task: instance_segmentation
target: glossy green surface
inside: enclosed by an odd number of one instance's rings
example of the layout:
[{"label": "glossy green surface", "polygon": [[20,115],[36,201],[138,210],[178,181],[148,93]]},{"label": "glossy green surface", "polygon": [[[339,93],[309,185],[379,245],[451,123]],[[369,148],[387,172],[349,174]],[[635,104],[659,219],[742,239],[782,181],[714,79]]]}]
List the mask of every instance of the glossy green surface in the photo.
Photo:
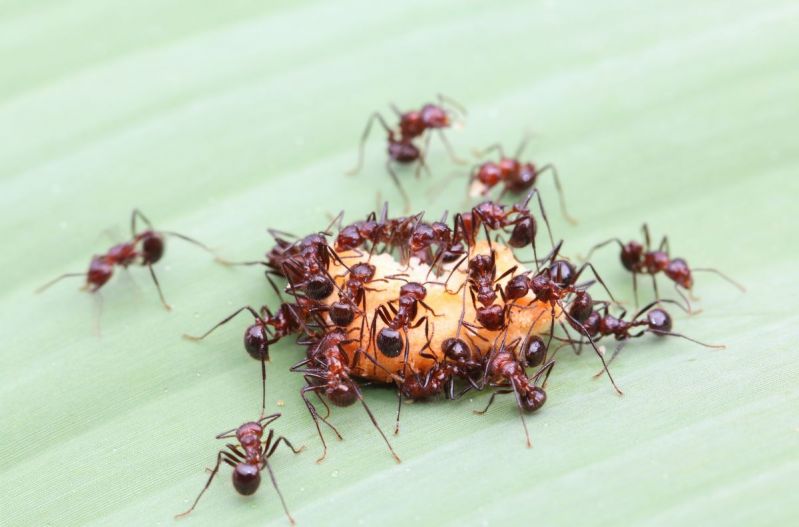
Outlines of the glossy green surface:
[{"label": "glossy green surface", "polygon": [[[36,297],[32,289],[62,272],[83,270],[90,256],[126,235],[129,210],[138,205],[158,226],[198,237],[232,258],[258,258],[268,246],[266,226],[302,233],[321,228],[342,208],[354,219],[374,207],[376,195],[397,196],[383,169],[384,146],[375,134],[362,175],[346,178],[366,116],[394,100],[403,108],[419,105],[440,91],[461,99],[470,111],[464,128],[449,135],[461,153],[500,140],[513,146],[526,128],[537,134],[528,153],[560,168],[570,208],[581,222],[570,228],[557,214],[551,181],[542,182],[556,230],[573,256],[608,236],[635,237],[643,220],[696,266],[717,266],[749,287],[744,295],[712,275],[697,276],[700,316],[676,315],[676,329],[703,341],[727,343],[726,351],[710,351],[681,340],[642,339],[626,348],[612,370],[627,394],[619,399],[604,381],[592,381],[596,357],[562,355],[551,380],[546,408],[528,419],[535,447],[527,451],[515,408],[506,397],[483,418],[472,414],[488,397],[408,406],[395,446],[404,462],[395,466],[360,408],[335,409],[333,419],[346,441],[333,442],[327,462],[316,465],[320,444],[298,394],[302,379],[286,370],[303,352],[288,342],[276,346],[270,367],[269,406],[285,401],[277,430],[310,450],[296,457],[284,450],[273,458],[279,482],[299,525],[471,525],[490,524],[785,525],[799,517],[799,388],[796,233],[799,7],[787,1],[623,2],[398,2],[377,7],[373,2],[140,2],[12,0],[0,3],[0,162],[2,351],[0,357],[0,525],[288,525],[268,484],[251,500],[235,494],[226,469],[192,516],[177,523],[172,518],[199,492],[219,445],[212,436],[258,414],[259,368],[241,349],[242,318],[200,346],[179,339],[182,332],[203,330],[241,304],[277,303],[258,270],[222,268],[191,246],[172,242],[157,270],[174,312],[163,311],[144,268],[121,274],[103,289],[102,337],[93,335],[94,299],[66,282]],[[408,183],[416,206],[434,215],[464,206],[463,180],[442,186],[455,170],[438,144],[429,158],[434,178]],[[613,289],[630,302],[630,280],[610,249],[595,260]],[[386,430],[393,421],[395,398],[389,390],[367,389],[367,400]]]}]

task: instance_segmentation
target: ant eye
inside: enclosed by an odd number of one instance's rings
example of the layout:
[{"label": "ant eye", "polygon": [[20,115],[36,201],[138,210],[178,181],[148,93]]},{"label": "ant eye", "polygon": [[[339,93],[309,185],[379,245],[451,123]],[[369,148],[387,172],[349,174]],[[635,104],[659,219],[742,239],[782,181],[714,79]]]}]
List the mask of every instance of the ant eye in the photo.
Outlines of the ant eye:
[{"label": "ant eye", "polygon": [[397,357],[402,350],[403,344],[402,338],[399,332],[386,327],[380,331],[377,337],[377,346],[383,355],[390,357]]},{"label": "ant eye", "polygon": [[267,335],[264,327],[258,324],[254,324],[247,328],[244,337],[244,342],[245,348],[250,356],[257,360],[266,360],[269,358],[268,335]]}]

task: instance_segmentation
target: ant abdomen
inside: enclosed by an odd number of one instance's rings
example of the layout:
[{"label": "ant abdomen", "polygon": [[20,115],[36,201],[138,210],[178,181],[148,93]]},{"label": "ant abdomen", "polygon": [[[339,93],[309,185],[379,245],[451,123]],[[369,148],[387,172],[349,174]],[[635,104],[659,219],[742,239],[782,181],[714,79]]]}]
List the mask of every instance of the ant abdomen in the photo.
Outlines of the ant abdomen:
[{"label": "ant abdomen", "polygon": [[527,216],[516,223],[512,230],[508,243],[511,247],[518,248],[522,248],[532,244],[535,239],[537,231],[537,225],[535,219],[531,216]]},{"label": "ant abdomen", "polygon": [[86,276],[87,281],[87,285],[92,291],[96,291],[106,283],[113,276],[113,263],[109,261],[107,257],[103,255],[99,255],[93,257],[90,263],[89,269]]},{"label": "ant abdomen", "polygon": [[340,382],[325,390],[325,395],[335,406],[344,407],[350,406],[357,401],[358,397],[356,389],[347,382]]},{"label": "ant abdomen", "polygon": [[252,358],[262,361],[269,359],[269,353],[268,336],[265,327],[261,324],[256,323],[248,327],[245,332],[244,339],[244,345],[247,352]]},{"label": "ant abdomen", "polygon": [[647,325],[651,332],[657,335],[659,334],[671,332],[673,325],[671,317],[665,310],[658,308],[650,310],[647,314]]},{"label": "ant abdomen", "polygon": [[334,284],[325,275],[318,274],[310,277],[305,284],[305,291],[309,298],[313,300],[323,300],[332,294],[334,289]]},{"label": "ant abdomen", "polygon": [[505,307],[495,304],[493,305],[480,307],[476,313],[477,320],[482,326],[491,331],[497,331],[503,329],[505,326]]},{"label": "ant abdomen", "polygon": [[685,260],[681,258],[674,258],[668,262],[664,270],[667,277],[682,287],[689,290],[692,289],[693,284],[693,280],[690,268]]},{"label": "ant abdomen", "polygon": [[530,386],[524,395],[520,399],[523,409],[528,412],[533,412],[541,408],[545,403],[547,398],[546,393],[542,388],[535,386]]},{"label": "ant abdomen", "polygon": [[521,350],[524,359],[527,366],[532,367],[542,365],[547,355],[547,348],[542,338],[536,335],[531,335],[523,344]]},{"label": "ant abdomen", "polygon": [[255,465],[247,463],[237,463],[232,474],[232,479],[235,490],[240,494],[245,495],[251,495],[255,493],[259,487],[261,480],[259,467]]},{"label": "ant abdomen", "polygon": [[403,341],[399,331],[392,329],[388,327],[384,327],[377,335],[376,344],[381,353],[387,357],[393,358],[399,356],[402,350],[403,345]]},{"label": "ant abdomen", "polygon": [[333,324],[339,327],[347,327],[352,323],[355,317],[355,311],[350,303],[337,301],[330,305],[328,313]]},{"label": "ant abdomen", "polygon": [[471,351],[467,343],[459,338],[448,338],[443,341],[442,346],[445,356],[449,359],[457,362],[460,361],[468,361],[471,357]]},{"label": "ant abdomen", "polygon": [[507,300],[516,300],[525,297],[529,291],[529,278],[525,275],[521,274],[513,277],[507,282],[504,293]]},{"label": "ant abdomen", "polygon": [[420,150],[413,144],[409,142],[399,141],[391,141],[388,145],[388,153],[391,159],[392,159],[399,163],[410,163],[418,160],[421,156]]}]

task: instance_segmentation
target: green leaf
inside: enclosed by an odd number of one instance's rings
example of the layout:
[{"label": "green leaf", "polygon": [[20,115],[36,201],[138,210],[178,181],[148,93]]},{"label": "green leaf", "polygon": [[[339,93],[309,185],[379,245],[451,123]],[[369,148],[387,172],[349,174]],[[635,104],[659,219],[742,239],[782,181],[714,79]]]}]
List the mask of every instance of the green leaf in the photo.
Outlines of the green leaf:
[{"label": "green leaf", "polygon": [[[555,230],[572,256],[611,236],[634,238],[644,220],[695,266],[718,267],[749,287],[743,295],[713,275],[697,275],[698,316],[676,315],[676,330],[698,339],[728,345],[720,352],[677,339],[644,338],[629,344],[612,368],[626,395],[619,399],[605,381],[592,381],[597,357],[560,353],[543,410],[527,418],[535,446],[527,450],[514,404],[506,396],[482,418],[471,413],[487,401],[486,393],[456,402],[416,403],[403,411],[402,433],[392,440],[404,463],[395,465],[360,407],[334,408],[332,420],[344,435],[321,466],[314,463],[321,446],[298,393],[304,381],[287,370],[304,352],[287,341],[276,346],[269,369],[268,404],[283,413],[276,430],[310,450],[296,457],[281,450],[272,463],[289,506],[300,525],[624,524],[787,525],[799,515],[794,494],[799,482],[799,363],[796,359],[796,226],[797,164],[799,9],[789,2],[526,2],[270,3],[242,0],[221,3],[80,1],[67,3],[6,1],[0,8],[0,182],[3,337],[0,394],[0,522],[4,525],[170,525],[201,489],[219,446],[213,435],[257,415],[260,393],[259,367],[241,348],[242,318],[199,345],[183,341],[180,333],[202,331],[240,305],[277,302],[258,269],[225,269],[188,244],[171,243],[157,270],[173,312],[164,312],[144,268],[121,272],[96,296],[78,292],[76,280],[34,296],[33,289],[63,272],[84,270],[90,257],[126,235],[129,210],[139,206],[159,227],[195,236],[232,258],[259,258],[268,247],[267,226],[302,233],[323,227],[342,208],[350,219],[361,217],[383,196],[402,206],[384,169],[385,147],[378,133],[368,145],[365,171],[347,178],[367,115],[393,101],[405,109],[428,101],[439,91],[459,99],[470,109],[464,129],[449,134],[459,153],[500,141],[512,148],[527,128],[535,134],[529,153],[537,161],[557,164],[577,227],[561,221],[551,180],[541,182]],[[267,481],[252,499],[235,494],[226,466],[185,525],[288,524]],[[434,216],[464,207],[466,178],[435,141],[429,160],[433,178],[401,174],[416,206]],[[610,248],[595,260],[613,290],[631,303],[632,287]],[[390,389],[368,388],[366,398],[386,431],[393,423],[396,400]],[[93,335],[96,298],[102,298],[101,337]]]}]

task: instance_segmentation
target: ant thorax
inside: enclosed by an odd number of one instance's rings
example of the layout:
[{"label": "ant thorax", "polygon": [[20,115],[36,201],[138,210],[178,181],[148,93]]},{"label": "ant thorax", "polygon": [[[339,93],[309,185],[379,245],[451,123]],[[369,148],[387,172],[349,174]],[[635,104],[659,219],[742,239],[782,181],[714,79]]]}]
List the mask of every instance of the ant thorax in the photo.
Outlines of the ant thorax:
[{"label": "ant thorax", "polygon": [[[388,326],[376,313],[379,306],[385,306],[385,314],[392,316],[410,302],[410,298],[400,301],[401,293],[422,299],[420,304],[416,305],[409,326],[415,326],[424,316],[428,320],[415,327],[396,329],[403,339],[408,338],[408,369],[425,375],[437,361],[443,360],[443,341],[458,336],[472,343],[475,350],[484,355],[490,351],[491,344],[501,332],[487,330],[478,323],[467,281],[468,265],[466,259],[452,272],[458,261],[444,264],[438,274],[431,272],[430,266],[412,256],[406,266],[387,253],[369,255],[368,251],[339,251],[340,259],[350,268],[367,261],[376,269],[372,280],[365,284],[364,297],[365,305],[358,304],[358,313],[346,329],[353,342],[343,345],[351,361],[355,360],[352,375],[382,382],[394,382],[389,372],[401,375],[404,363],[404,349],[395,356],[387,356],[376,349],[380,331]],[[551,305],[535,302],[533,293],[529,292],[524,297],[506,301],[512,305],[506,318],[508,324],[507,339],[525,338],[532,324],[531,334],[541,334],[549,330],[551,319]],[[509,247],[493,242],[497,277],[513,266],[518,266],[513,276],[526,272],[526,268],[517,261]],[[339,262],[331,261],[329,272],[338,286],[332,295],[323,301],[328,307],[337,302],[350,276],[349,271]],[[479,254],[490,256],[490,250],[487,242],[479,241],[470,253],[472,258]],[[503,288],[512,275],[508,276],[495,283]],[[371,338],[370,329],[376,317],[375,338]],[[372,358],[356,354],[359,348],[366,351]],[[502,299],[497,295],[496,304],[505,307]],[[330,323],[329,311],[321,315]],[[423,286],[425,293],[420,296],[419,285]],[[464,324],[458,329],[462,312]],[[442,285],[451,274],[447,286]],[[366,320],[361,316],[360,312],[366,312]]]}]

